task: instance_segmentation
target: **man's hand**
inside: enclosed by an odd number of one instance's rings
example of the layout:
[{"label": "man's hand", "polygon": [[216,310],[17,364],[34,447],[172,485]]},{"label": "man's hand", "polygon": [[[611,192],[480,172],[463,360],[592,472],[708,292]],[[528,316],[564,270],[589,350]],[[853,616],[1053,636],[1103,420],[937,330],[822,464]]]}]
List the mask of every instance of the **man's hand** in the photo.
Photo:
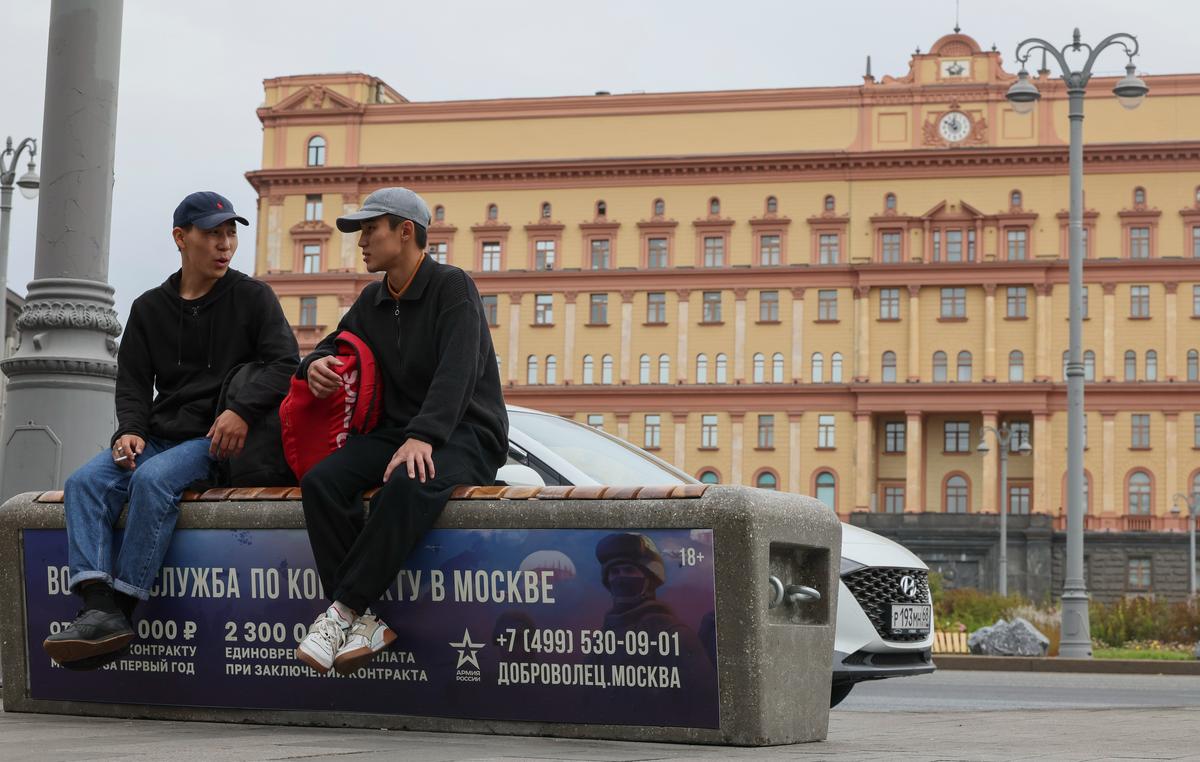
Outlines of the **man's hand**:
[{"label": "man's hand", "polygon": [[136,468],[136,457],[144,451],[145,443],[141,437],[133,434],[126,434],[119,437],[112,447],[112,456],[117,466],[131,471]]},{"label": "man's hand", "polygon": [[235,457],[240,454],[243,449],[249,426],[243,418],[231,410],[225,410],[218,417],[206,435],[211,440],[210,449],[210,455],[216,459],[223,459]]},{"label": "man's hand", "polygon": [[317,399],[324,399],[334,392],[341,384],[341,377],[336,369],[344,363],[335,356],[326,356],[316,360],[310,364],[307,373],[307,380],[310,390]]},{"label": "man's hand", "polygon": [[390,479],[394,471],[402,466],[406,467],[409,478],[418,478],[421,483],[436,477],[432,456],[432,445],[410,437],[396,452],[391,459],[385,471],[383,479],[385,483]]}]

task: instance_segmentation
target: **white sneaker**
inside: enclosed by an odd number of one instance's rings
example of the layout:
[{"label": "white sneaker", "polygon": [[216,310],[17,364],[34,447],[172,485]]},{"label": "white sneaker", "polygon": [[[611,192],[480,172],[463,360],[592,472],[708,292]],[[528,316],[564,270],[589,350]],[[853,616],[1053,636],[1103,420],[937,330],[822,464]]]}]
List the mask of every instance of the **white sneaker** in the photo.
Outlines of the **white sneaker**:
[{"label": "white sneaker", "polygon": [[339,674],[346,675],[352,674],[368,663],[376,654],[390,646],[395,640],[397,636],[386,624],[372,615],[367,614],[359,617],[349,631],[343,645],[333,658],[333,667]]},{"label": "white sneaker", "polygon": [[343,619],[333,607],[325,611],[314,622],[305,638],[299,644],[295,653],[297,658],[321,674],[327,673],[333,664],[335,655],[345,645],[350,623]]}]

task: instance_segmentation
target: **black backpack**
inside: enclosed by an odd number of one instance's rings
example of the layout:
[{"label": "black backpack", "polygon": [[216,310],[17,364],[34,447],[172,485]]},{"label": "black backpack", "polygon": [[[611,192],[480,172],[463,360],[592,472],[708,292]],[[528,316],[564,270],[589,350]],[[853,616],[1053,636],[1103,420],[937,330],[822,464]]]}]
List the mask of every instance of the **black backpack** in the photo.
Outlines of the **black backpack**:
[{"label": "black backpack", "polygon": [[[277,406],[261,416],[258,420],[248,421],[249,429],[243,450],[237,457],[218,462],[213,471],[213,487],[264,487],[297,486],[297,479],[284,459],[279,412]],[[227,409],[227,399],[231,396],[235,398],[242,387],[251,382],[265,369],[265,364],[260,362],[248,362],[233,368],[223,382],[217,405],[217,415]]]}]

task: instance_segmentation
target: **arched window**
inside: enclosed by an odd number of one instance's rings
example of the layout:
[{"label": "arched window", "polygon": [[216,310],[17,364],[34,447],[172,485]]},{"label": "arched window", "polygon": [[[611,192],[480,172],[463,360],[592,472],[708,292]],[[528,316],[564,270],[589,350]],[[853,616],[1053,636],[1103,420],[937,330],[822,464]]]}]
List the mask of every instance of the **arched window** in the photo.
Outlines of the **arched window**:
[{"label": "arched window", "polygon": [[584,355],[582,363],[582,383],[587,384],[594,384],[594,362],[591,355]]},{"label": "arched window", "polygon": [[695,383],[708,383],[708,357],[704,354],[698,354],[696,361],[696,374]]},{"label": "arched window", "polygon": [[655,199],[653,203],[653,215],[659,217],[663,216],[665,213],[665,204],[664,200],[660,198],[661,199]]},{"label": "arched window", "polygon": [[775,196],[768,196],[766,200],[766,214],[776,214],[778,211],[778,203]]},{"label": "arched window", "polygon": [[601,378],[601,384],[610,385],[613,383],[613,359],[611,355],[605,355],[602,357]]},{"label": "arched window", "polygon": [[1136,352],[1132,350],[1127,350],[1124,355],[1124,377],[1125,381],[1136,381],[1137,359]]},{"label": "arched window", "polygon": [[835,199],[833,195],[825,195],[823,202],[823,207],[824,211],[829,212],[835,211]]},{"label": "arched window", "polygon": [[538,383],[538,371],[539,363],[537,355],[530,355],[527,359],[527,379],[526,383],[532,385]]},{"label": "arched window", "polygon": [[1009,382],[1020,382],[1024,381],[1024,362],[1023,353],[1018,350],[1012,350],[1009,355]]},{"label": "arched window", "polygon": [[758,489],[777,490],[777,479],[775,475],[767,470],[758,475],[755,485]]},{"label": "arched window", "polygon": [[957,360],[956,378],[958,382],[970,382],[972,379],[972,356],[969,351],[963,350],[958,353]]},{"label": "arched window", "polygon": [[545,383],[548,385],[555,384],[556,382],[557,363],[555,355],[547,355],[545,362]]},{"label": "arched window", "polygon": [[326,141],[324,137],[318,135],[310,138],[307,144],[307,166],[324,166],[326,161]]},{"label": "arched window", "polygon": [[541,219],[550,219],[552,216],[552,205],[548,202],[544,202],[541,206]]},{"label": "arched window", "polygon": [[719,477],[715,471],[706,469],[701,472],[698,477],[699,481],[705,484],[719,484]]},{"label": "arched window", "polygon": [[709,215],[719,215],[721,210],[719,198],[715,197],[711,197],[709,203]]},{"label": "arched window", "polygon": [[1014,208],[1018,208],[1022,207],[1022,200],[1023,202],[1022,193],[1018,190],[1013,190],[1010,195],[1010,206]]},{"label": "arched window", "polygon": [[765,382],[765,355],[761,353],[756,353],[753,357],[753,383],[760,384]]},{"label": "arched window", "polygon": [[1154,350],[1148,350],[1145,354],[1145,381],[1157,381],[1157,352]]},{"label": "arched window", "polygon": [[841,353],[835,352],[831,356],[830,379],[831,383],[842,383],[843,379],[843,357]]},{"label": "arched window", "polygon": [[1187,381],[1200,381],[1200,350],[1192,349],[1187,352]]},{"label": "arched window", "polygon": [[945,352],[939,350],[934,352],[932,360],[933,382],[946,382],[948,379],[947,364],[947,356]]},{"label": "arched window", "polygon": [[775,353],[772,357],[772,382],[778,384],[784,382],[784,357],[782,353]]},{"label": "arched window", "polygon": [[817,352],[812,354],[811,359],[811,364],[810,379],[812,383],[824,383],[824,359],[822,353]]},{"label": "arched window", "polygon": [[969,506],[969,487],[966,478],[960,475],[955,475],[946,480],[945,493],[945,513],[967,513]]},{"label": "arched window", "polygon": [[671,360],[670,355],[666,354],[660,354],[658,368],[659,372],[658,377],[658,383],[663,384],[670,384]]},{"label": "arched window", "polygon": [[833,473],[826,471],[822,471],[817,476],[815,480],[816,488],[816,498],[832,510],[837,511],[836,478]]},{"label": "arched window", "polygon": [[896,357],[896,353],[890,350],[884,352],[882,356],[882,365],[881,380],[885,383],[895,383],[897,379]]},{"label": "arched window", "polygon": [[722,353],[716,355],[715,360],[715,382],[718,384],[727,384],[727,356]]},{"label": "arched window", "polygon": [[890,211],[895,211],[897,207],[897,200],[895,194],[890,192],[885,195],[885,210]]},{"label": "arched window", "polygon": [[498,206],[495,204],[489,204],[487,207],[487,220],[492,221],[498,220]]},{"label": "arched window", "polygon": [[644,354],[639,357],[639,383],[644,384],[649,384],[651,379],[651,364],[650,355]]},{"label": "arched window", "polygon": [[1132,473],[1128,480],[1128,511],[1130,515],[1150,515],[1152,499],[1151,480],[1147,472],[1139,470]]},{"label": "arched window", "polygon": [[445,219],[445,208],[441,205],[436,205],[434,213],[434,217],[435,221],[439,222],[443,222]]},{"label": "arched window", "polygon": [[1091,350],[1086,350],[1084,353],[1084,369],[1085,373],[1084,378],[1085,381],[1095,381],[1095,352]]},{"label": "arched window", "polygon": [[1138,206],[1143,206],[1146,202],[1146,193],[1143,187],[1138,187],[1134,189],[1133,196],[1133,203]]},{"label": "arched window", "polygon": [[597,217],[606,217],[607,213],[607,206],[605,200],[598,200],[596,203],[596,207],[595,211]]}]

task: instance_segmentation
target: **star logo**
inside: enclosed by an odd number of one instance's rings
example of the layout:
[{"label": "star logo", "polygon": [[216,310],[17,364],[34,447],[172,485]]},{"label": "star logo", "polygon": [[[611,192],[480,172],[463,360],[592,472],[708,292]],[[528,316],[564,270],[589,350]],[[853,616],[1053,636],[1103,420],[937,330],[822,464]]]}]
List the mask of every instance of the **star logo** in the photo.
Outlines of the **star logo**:
[{"label": "star logo", "polygon": [[473,643],[468,629],[465,629],[463,638],[458,642],[450,642],[449,645],[453,648],[458,649],[458,661],[455,669],[462,668],[464,664],[471,664],[477,671],[480,667],[477,657],[477,652],[484,647],[484,643]]}]

